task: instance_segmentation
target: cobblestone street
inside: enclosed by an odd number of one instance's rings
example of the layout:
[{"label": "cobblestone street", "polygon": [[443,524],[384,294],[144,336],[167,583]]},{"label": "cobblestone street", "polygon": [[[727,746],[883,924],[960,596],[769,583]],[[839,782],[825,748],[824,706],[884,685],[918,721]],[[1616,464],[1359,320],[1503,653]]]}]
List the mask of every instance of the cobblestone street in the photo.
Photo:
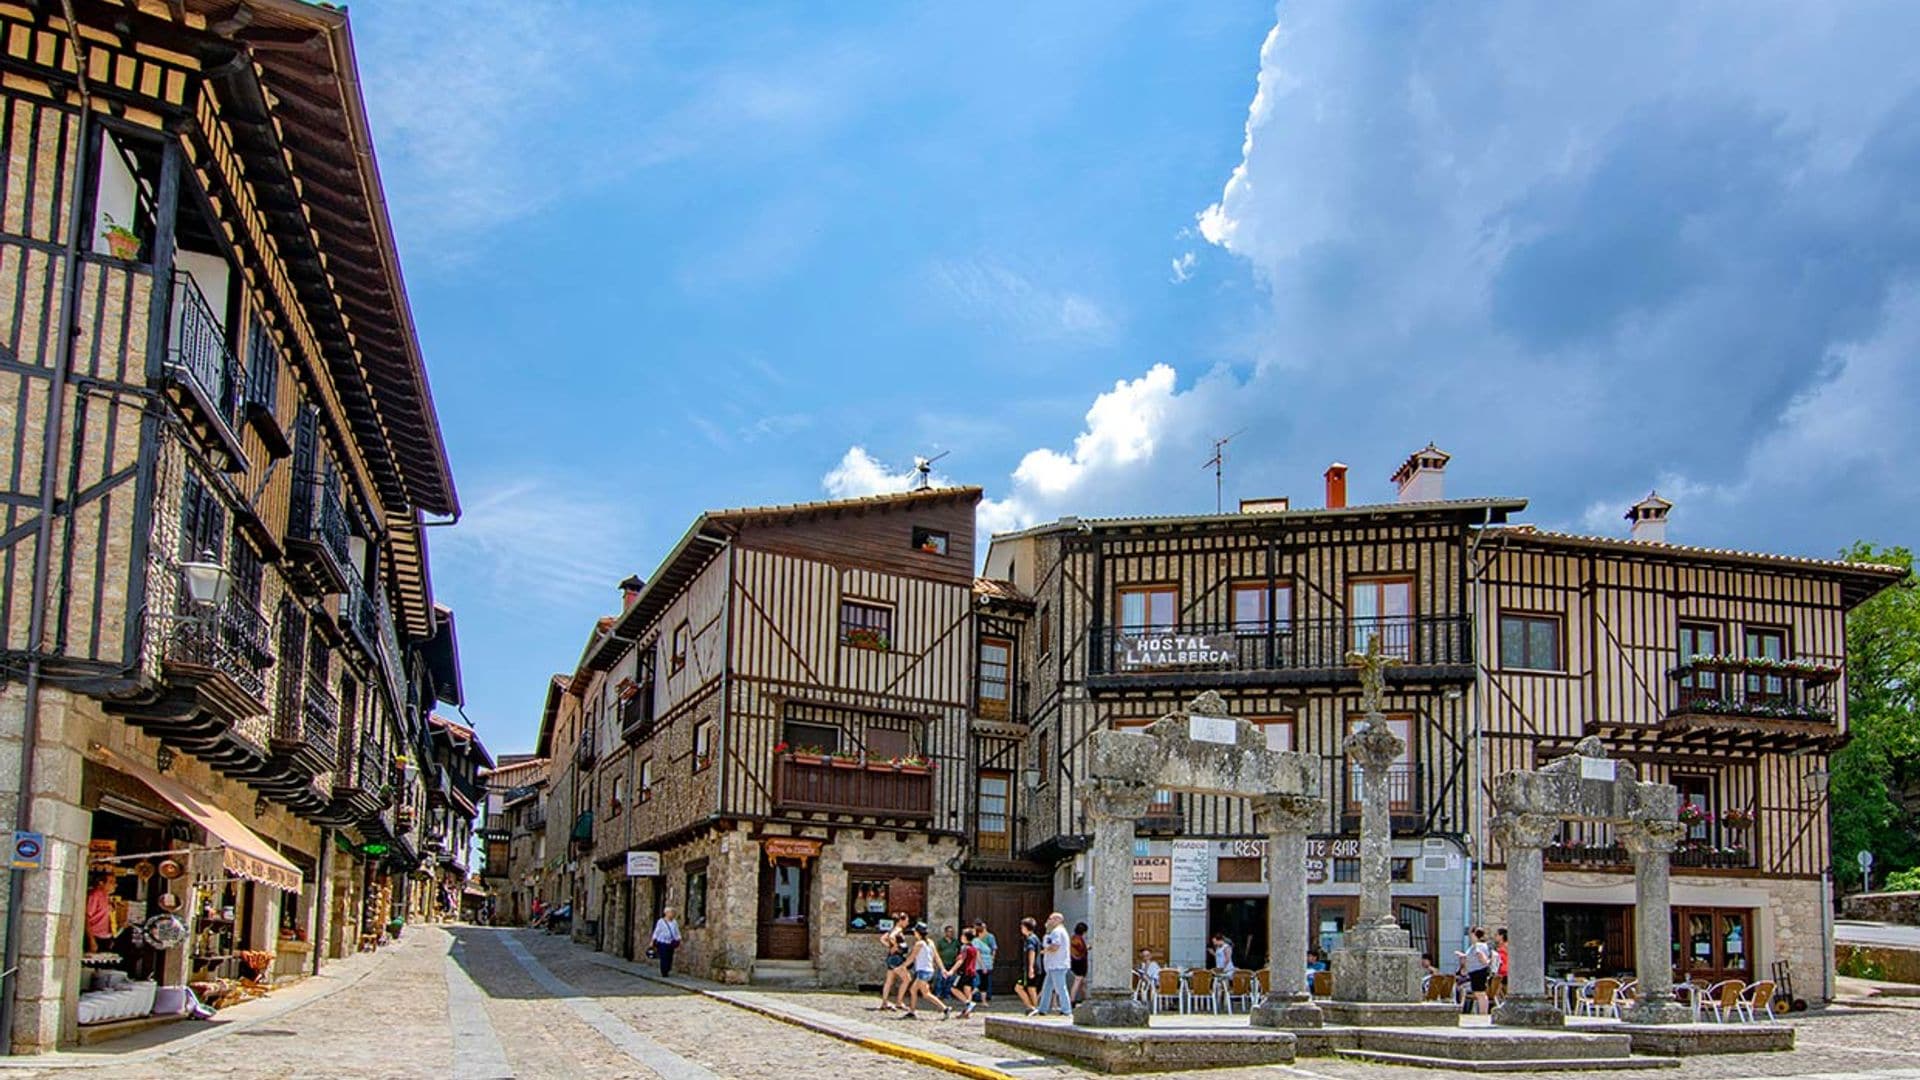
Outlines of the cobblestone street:
[{"label": "cobblestone street", "polygon": [[[1066,1064],[1030,1058],[983,1037],[980,1021],[884,1020],[867,995],[712,987],[688,982],[682,990],[636,974],[638,969],[549,935],[513,930],[416,927],[399,944],[375,956],[356,958],[347,973],[284,992],[285,1002],[256,1002],[214,1024],[178,1023],[151,1045],[123,1045],[8,1062],[1,1075],[52,1077],[111,1076],[119,1080],[171,1080],[176,1077],[564,1077],[779,1078],[856,1075],[868,1080],[951,1075],[923,1062],[944,1052],[960,1062],[1034,1080],[1088,1075]],[[1799,1019],[1799,1046],[1794,1052],[1691,1058],[1681,1070],[1634,1073],[1711,1080],[1784,1076],[1885,1080],[1920,1078],[1920,1008],[1835,1009]],[[1295,1066],[1209,1072],[1211,1080],[1283,1076],[1361,1080],[1418,1077],[1426,1071],[1308,1057]],[[917,1061],[880,1052],[877,1042],[890,1042]],[[304,995],[314,999],[291,1009],[278,1008]],[[996,1011],[1017,1012],[1013,1002],[1000,1002]],[[717,990],[727,1001],[697,991]]]}]

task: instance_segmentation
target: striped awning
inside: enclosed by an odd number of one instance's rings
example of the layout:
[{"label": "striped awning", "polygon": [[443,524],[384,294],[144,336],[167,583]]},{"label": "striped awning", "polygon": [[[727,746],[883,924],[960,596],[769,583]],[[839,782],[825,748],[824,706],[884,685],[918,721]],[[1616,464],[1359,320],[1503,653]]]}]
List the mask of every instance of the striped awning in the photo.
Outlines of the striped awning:
[{"label": "striped awning", "polygon": [[108,766],[137,779],[206,833],[209,845],[218,850],[223,870],[237,877],[291,892],[298,893],[302,886],[302,872],[275,850],[269,842],[226,811],[178,782],[143,765],[102,749],[99,753]]}]

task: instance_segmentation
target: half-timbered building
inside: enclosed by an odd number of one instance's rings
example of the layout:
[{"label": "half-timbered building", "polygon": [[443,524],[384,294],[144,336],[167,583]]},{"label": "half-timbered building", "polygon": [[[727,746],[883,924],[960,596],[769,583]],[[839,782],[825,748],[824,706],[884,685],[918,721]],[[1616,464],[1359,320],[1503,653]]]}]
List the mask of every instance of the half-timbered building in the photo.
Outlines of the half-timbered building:
[{"label": "half-timbered building", "polygon": [[546,797],[549,760],[534,754],[501,754],[497,765],[480,773],[487,794],[478,835],[482,842],[481,881],[492,904],[492,921],[497,925],[524,925],[531,917],[533,901],[542,898],[539,878],[546,851]]},{"label": "half-timbered building", "polygon": [[[655,917],[668,903],[681,910],[685,944],[676,963],[717,979],[857,984],[875,979],[879,952],[873,941],[896,910],[937,923],[958,917],[958,874],[969,808],[973,682],[974,515],[979,488],[946,488],[891,495],[702,514],[629,603],[584,666],[605,676],[600,693],[606,733],[625,745],[599,780],[604,799],[620,793],[619,837],[633,851],[658,857],[658,871],[620,887],[620,925],[601,928],[604,948],[642,950]],[[603,850],[607,870],[624,870],[624,854]]]},{"label": "half-timbered building", "polygon": [[[1599,538],[1516,527],[1489,529],[1478,544],[1478,677],[1475,712],[1483,748],[1482,778],[1541,765],[1595,734],[1642,776],[1678,787],[1688,831],[1672,859],[1673,943],[1675,971],[1688,978],[1772,979],[1776,961],[1790,963],[1797,994],[1816,998],[1831,993],[1827,760],[1846,736],[1846,615],[1851,608],[1905,575],[1896,568],[1693,547],[1665,542],[1668,502],[1652,495],[1628,510],[1631,538]],[[1569,823],[1545,853],[1549,972],[1631,971],[1636,963],[1631,861],[1606,825]],[[1483,875],[1487,912],[1504,910],[1503,853],[1490,843]]]},{"label": "half-timbered building", "polygon": [[[1475,680],[1471,569],[1478,526],[1503,522],[1525,503],[1515,499],[1445,499],[1441,487],[1447,455],[1428,446],[1396,473],[1398,502],[1347,505],[1345,465],[1328,469],[1326,506],[1296,510],[1285,500],[1247,501],[1236,514],[1063,520],[992,538],[984,572],[1032,598],[1030,629],[1019,641],[1019,691],[1026,703],[1025,750],[1011,811],[1024,852],[1050,869],[1054,907],[1074,921],[1087,909],[1086,826],[1080,800],[1091,731],[1147,724],[1206,690],[1218,691],[1234,714],[1262,726],[1272,747],[1318,755],[1330,804],[1307,866],[1314,937],[1323,946],[1335,945],[1358,912],[1357,779],[1346,767],[1340,743],[1359,716],[1358,681],[1347,657],[1373,640],[1398,661],[1386,707],[1407,748],[1391,779],[1395,900],[1417,946],[1438,961],[1468,916],[1471,784],[1468,697]],[[1133,945],[1180,965],[1202,964],[1209,934],[1227,934],[1243,967],[1267,962],[1264,851],[1245,799],[1164,793],[1140,823],[1136,850]]]},{"label": "half-timbered building", "polygon": [[[460,697],[450,618],[431,601],[423,517],[459,512],[381,194],[344,9],[280,0],[0,4],[0,475],[0,755],[10,825],[44,834],[43,870],[13,875],[0,1025],[14,1050],[39,1051],[76,1039],[83,951],[112,952],[138,978],[234,977],[248,949],[275,954],[272,975],[312,970],[407,910],[408,877],[422,857],[418,809],[428,796],[417,761],[431,707]],[[108,877],[125,920],[179,910],[190,944],[167,950],[83,939],[80,911],[90,874]],[[191,871],[176,877],[145,872],[168,851]]]}]

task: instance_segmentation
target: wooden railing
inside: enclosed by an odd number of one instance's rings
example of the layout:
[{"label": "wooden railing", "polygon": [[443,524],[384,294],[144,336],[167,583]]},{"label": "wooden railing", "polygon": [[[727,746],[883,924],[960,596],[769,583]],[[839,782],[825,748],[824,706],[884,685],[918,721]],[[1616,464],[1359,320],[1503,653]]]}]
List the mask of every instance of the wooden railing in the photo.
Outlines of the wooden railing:
[{"label": "wooden railing", "polygon": [[774,804],[778,809],[853,813],[879,817],[930,819],[933,815],[934,780],[930,771],[898,769],[888,765],[816,764],[785,755],[776,757],[774,775]]},{"label": "wooden railing", "polygon": [[1669,716],[1711,720],[1715,718],[1821,724],[1833,723],[1835,712],[1834,689],[1843,671],[1837,666],[1723,657],[1693,657],[1668,672],[1676,690]]}]

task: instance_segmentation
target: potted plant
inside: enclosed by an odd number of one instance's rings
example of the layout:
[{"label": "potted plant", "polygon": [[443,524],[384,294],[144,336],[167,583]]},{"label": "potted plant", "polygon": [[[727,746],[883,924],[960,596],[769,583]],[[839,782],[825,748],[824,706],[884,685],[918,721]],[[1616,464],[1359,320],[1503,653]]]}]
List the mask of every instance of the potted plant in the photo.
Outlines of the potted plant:
[{"label": "potted plant", "polygon": [[1720,821],[1728,830],[1744,830],[1752,826],[1754,822],[1754,812],[1748,809],[1735,807],[1727,810],[1721,815]]},{"label": "potted plant", "polygon": [[132,261],[138,258],[142,243],[140,237],[129,228],[116,222],[111,215],[105,215],[106,225],[101,232],[108,244],[110,252],[114,258]]},{"label": "potted plant", "polygon": [[894,767],[905,773],[923,775],[931,772],[931,764],[929,760],[918,754],[909,754],[893,759]]},{"label": "potted plant", "polygon": [[857,755],[849,753],[827,754],[825,759],[832,767],[844,769],[859,769],[863,766]]},{"label": "potted plant", "polygon": [[1705,807],[1694,803],[1683,803],[1679,808],[1677,815],[1679,822],[1690,827],[1697,827],[1709,825],[1714,821],[1714,814]]}]

